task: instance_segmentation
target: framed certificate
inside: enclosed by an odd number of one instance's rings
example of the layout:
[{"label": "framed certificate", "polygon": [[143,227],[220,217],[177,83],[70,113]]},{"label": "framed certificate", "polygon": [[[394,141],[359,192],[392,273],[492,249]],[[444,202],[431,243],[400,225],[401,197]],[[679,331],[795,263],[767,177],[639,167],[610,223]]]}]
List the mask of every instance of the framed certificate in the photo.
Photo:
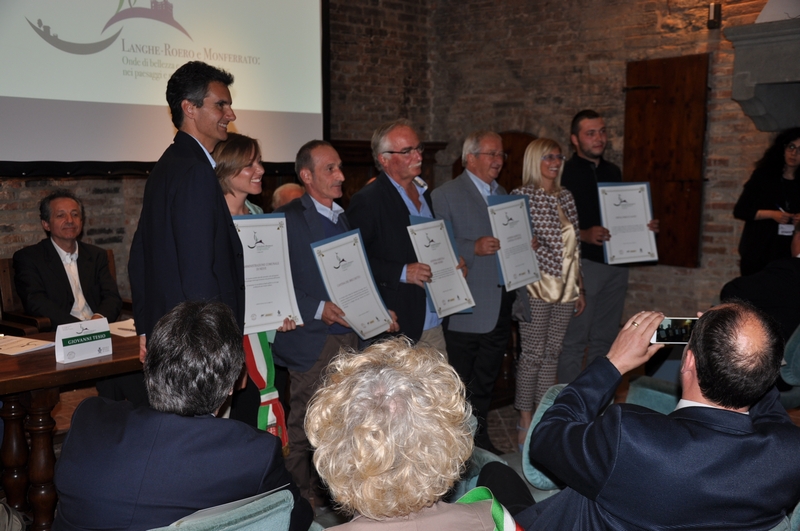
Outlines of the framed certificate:
[{"label": "framed certificate", "polygon": [[361,338],[366,340],[388,330],[392,321],[389,313],[377,290],[366,256],[359,229],[311,244],[322,279],[331,301],[344,312],[344,319]]},{"label": "framed certificate", "polygon": [[472,308],[475,304],[465,278],[457,268],[458,262],[444,220],[436,220],[423,223],[411,225],[407,228],[419,263],[430,265],[432,276],[431,281],[425,285],[439,318],[443,318],[452,314],[458,313],[468,308]]},{"label": "framed certificate", "polygon": [[605,262],[609,264],[616,264],[657,261],[658,257],[654,233],[646,227],[653,218],[649,182],[637,183],[598,183],[601,219],[602,225],[609,230],[611,238],[604,243]]},{"label": "framed certificate", "polygon": [[537,281],[541,278],[536,256],[531,246],[532,234],[530,216],[526,197],[505,195],[488,197],[489,204],[488,211],[494,237],[500,241],[500,249],[496,255],[498,259],[500,268],[500,283],[505,286],[507,292]]},{"label": "framed certificate", "polygon": [[278,329],[282,325],[285,318],[293,319],[298,326],[303,324],[295,296],[289,258],[286,224],[284,214],[265,214],[257,215],[234,216],[233,220],[242,244],[245,274],[245,314],[244,335]]}]

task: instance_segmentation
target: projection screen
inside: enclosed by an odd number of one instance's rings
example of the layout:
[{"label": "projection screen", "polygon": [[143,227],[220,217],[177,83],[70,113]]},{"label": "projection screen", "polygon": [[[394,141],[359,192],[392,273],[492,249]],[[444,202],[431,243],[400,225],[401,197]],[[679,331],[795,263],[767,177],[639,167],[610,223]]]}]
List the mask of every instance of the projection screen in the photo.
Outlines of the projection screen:
[{"label": "projection screen", "polygon": [[235,79],[231,89],[236,120],[229,129],[260,139],[264,161],[292,161],[299,146],[311,138],[321,138],[323,131],[320,0],[3,0],[0,4],[0,158],[0,162],[49,161],[156,161],[175,134],[165,99],[166,81],[175,69],[189,60],[201,60],[231,72]]}]

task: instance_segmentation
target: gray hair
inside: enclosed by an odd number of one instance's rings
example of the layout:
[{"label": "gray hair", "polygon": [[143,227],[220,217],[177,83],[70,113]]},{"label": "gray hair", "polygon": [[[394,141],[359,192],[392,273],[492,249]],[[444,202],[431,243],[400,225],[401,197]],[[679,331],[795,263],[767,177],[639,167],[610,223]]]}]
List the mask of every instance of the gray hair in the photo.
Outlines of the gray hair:
[{"label": "gray hair", "polygon": [[462,163],[466,168],[467,161],[467,157],[470,153],[474,155],[480,151],[480,144],[484,138],[491,137],[498,139],[502,142],[502,137],[494,131],[486,130],[478,130],[469,134],[465,140],[462,149]]},{"label": "gray hair", "polygon": [[378,157],[387,150],[386,142],[386,138],[391,131],[399,127],[407,127],[411,129],[416,133],[416,131],[411,121],[405,118],[401,118],[382,124],[379,128],[375,130],[372,136],[371,143],[373,158],[377,168],[380,170],[384,170],[384,169]]}]

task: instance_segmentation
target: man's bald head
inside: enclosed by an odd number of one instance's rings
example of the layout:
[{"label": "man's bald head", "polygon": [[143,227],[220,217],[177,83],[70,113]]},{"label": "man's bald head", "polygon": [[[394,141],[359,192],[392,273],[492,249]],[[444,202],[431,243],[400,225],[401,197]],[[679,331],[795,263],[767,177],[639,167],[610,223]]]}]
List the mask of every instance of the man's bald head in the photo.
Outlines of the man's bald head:
[{"label": "man's bald head", "polygon": [[285,183],[274,190],[272,198],[272,209],[275,210],[297,198],[301,197],[305,192],[303,187],[295,183]]},{"label": "man's bald head", "polygon": [[770,317],[754,307],[740,300],[719,305],[704,313],[697,323],[687,346],[694,356],[698,383],[702,394],[708,401],[723,407],[733,409],[749,408],[756,402],[776,383],[783,354],[783,342],[778,327]]}]

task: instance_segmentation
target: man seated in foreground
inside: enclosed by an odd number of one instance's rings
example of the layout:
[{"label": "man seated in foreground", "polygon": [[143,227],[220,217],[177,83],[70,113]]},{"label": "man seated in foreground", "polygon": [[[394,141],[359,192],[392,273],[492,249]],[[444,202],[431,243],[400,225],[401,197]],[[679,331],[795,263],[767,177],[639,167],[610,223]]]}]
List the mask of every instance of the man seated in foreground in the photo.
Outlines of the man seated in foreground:
[{"label": "man seated in foreground", "polygon": [[643,407],[625,404],[608,405],[624,374],[646,362],[662,345],[650,345],[650,339],[664,316],[657,312],[639,312],[625,324],[606,357],[597,359],[575,381],[561,392],[532,434],[530,459],[549,470],[568,486],[562,492],[516,515],[517,521],[527,529],[615,529],[733,529],[768,530],[779,524],[800,498],[800,428],[794,426],[779,401],[775,386],[784,347],[776,325],[758,310],[743,302],[715,306],[700,317],[682,357],[681,372],[682,398],[675,411],[666,416]]},{"label": "man seated in foreground", "polygon": [[244,361],[241,332],[229,307],[220,302],[183,302],[160,319],[148,341],[148,352],[144,365],[144,377],[151,406],[135,408],[128,402],[114,402],[98,397],[87,398],[76,409],[55,470],[55,483],[59,500],[53,531],[67,531],[109,529],[146,530],[167,525],[196,511],[273,490],[288,488],[295,498],[290,530],[307,530],[313,519],[310,505],[299,493],[283,463],[280,439],[238,421],[213,416],[237,383]]}]

